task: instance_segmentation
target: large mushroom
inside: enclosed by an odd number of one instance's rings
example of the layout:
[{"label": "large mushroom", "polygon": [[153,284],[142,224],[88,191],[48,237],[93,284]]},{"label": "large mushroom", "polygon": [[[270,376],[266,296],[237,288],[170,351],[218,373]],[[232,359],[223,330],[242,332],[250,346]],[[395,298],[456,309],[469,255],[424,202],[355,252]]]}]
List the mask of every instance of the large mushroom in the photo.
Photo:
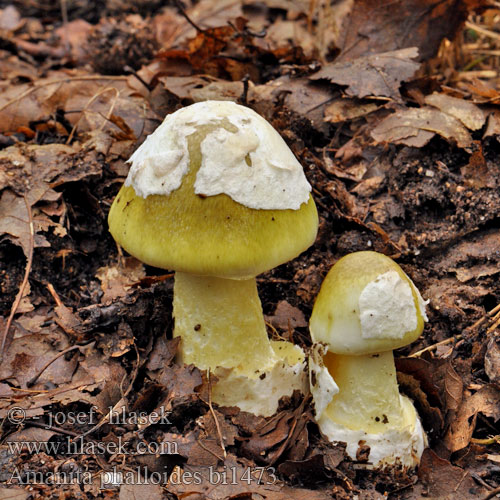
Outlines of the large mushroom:
[{"label": "large mushroom", "polygon": [[346,451],[351,458],[356,459],[359,451],[369,450],[368,461],[375,466],[394,464],[412,467],[417,465],[426,443],[426,437],[412,401],[399,393],[393,356],[393,350],[411,343],[421,335],[426,318],[425,303],[417,289],[401,268],[391,259],[377,252],[365,251],[352,253],[340,259],[329,272],[322,285],[314,306],[310,321],[311,336],[316,345],[310,361],[311,390],[315,404],[316,418],[321,431],[330,441],[347,443]]},{"label": "large mushroom", "polygon": [[288,342],[269,342],[256,285],[255,276],[292,259],[313,244],[317,230],[317,212],[302,167],[276,130],[264,119],[248,107],[225,101],[205,101],[183,108],[170,115],[130,158],[131,169],[109,212],[110,233],[125,250],[147,264],[161,268],[175,270],[173,315],[175,319],[174,335],[181,337],[181,360],[214,373],[220,379],[213,388],[213,400],[223,405],[234,405],[256,414],[269,415],[275,412],[280,398],[304,387],[304,355],[301,349]]}]

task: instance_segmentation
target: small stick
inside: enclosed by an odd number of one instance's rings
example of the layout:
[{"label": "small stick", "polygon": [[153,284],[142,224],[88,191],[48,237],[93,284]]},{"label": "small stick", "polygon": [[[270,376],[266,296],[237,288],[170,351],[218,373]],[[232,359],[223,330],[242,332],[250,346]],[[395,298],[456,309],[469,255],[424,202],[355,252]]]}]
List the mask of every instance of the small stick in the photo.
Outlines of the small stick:
[{"label": "small stick", "polygon": [[6,324],[0,348],[0,364],[3,360],[5,349],[7,350],[12,339],[10,334],[9,336],[9,330],[24,293],[28,280],[32,265],[34,245],[34,229],[31,208],[25,194],[24,196],[24,200],[26,207],[28,216],[29,228],[29,245],[28,256],[23,280],[15,300],[12,306],[10,314]]},{"label": "small stick", "polygon": [[64,307],[64,305],[61,300],[55,289],[51,283],[47,283],[46,287],[56,303],[57,306],[60,307]]},{"label": "small stick", "polygon": [[411,358],[420,357],[423,353],[437,349],[437,347],[449,344],[455,341],[456,340],[460,340],[462,337],[462,335],[458,335],[446,339],[437,343],[431,345],[408,356],[409,357]]},{"label": "small stick", "polygon": [[211,394],[211,389],[210,370],[207,370],[209,389],[208,398],[209,396],[208,405],[211,413],[214,419],[219,439],[220,439],[220,444],[223,452],[224,460],[227,456],[227,453],[225,447],[222,434],[218,420],[212,405]]},{"label": "small stick", "polygon": [[[137,376],[140,363],[140,356],[139,352],[135,343],[134,342],[134,346],[136,353],[137,357],[137,361],[136,365],[132,374],[132,379],[126,391],[123,393],[121,398],[119,402],[123,400],[127,396],[131,390]],[[79,437],[84,437],[92,433],[100,428],[109,421],[114,411],[114,407],[96,424],[96,425],[82,434],[79,435]],[[125,378],[127,374],[125,374],[121,384],[122,385]],[[117,402],[114,406],[118,404]]]},{"label": "small stick", "polygon": [[224,459],[216,454],[216,453],[208,448],[202,444],[201,440],[197,439],[196,441],[204,450],[208,452],[214,456],[219,460],[224,463]]},{"label": "small stick", "polygon": [[89,344],[94,340],[90,340],[83,344],[79,344],[71,346],[67,348],[60,352],[43,366],[36,375],[35,375],[26,383],[27,387],[33,386],[42,373],[54,362],[59,358],[69,352]]},{"label": "small stick", "polygon": [[179,12],[193,28],[197,31],[201,33],[206,33],[206,30],[205,30],[201,28],[193,21],[190,18],[185,11],[180,1],[178,0],[174,0],[174,2]]},{"label": "small stick", "polygon": [[500,494],[500,487],[497,487],[486,495],[482,500],[489,500],[493,498],[499,494]]},{"label": "small stick", "polygon": [[[470,326],[464,330],[470,332],[476,329],[484,323],[488,318],[492,318],[494,322],[487,330],[488,334],[493,332],[500,324],[500,316],[498,316],[500,313],[500,304],[499,304]],[[462,339],[463,335],[460,334],[431,345],[423,349],[412,354],[408,357],[412,358],[421,356],[425,352],[432,351],[436,349],[437,347],[451,343]]]},{"label": "small stick", "polygon": [[37,84],[35,86],[31,87],[24,92],[18,96],[12,99],[0,107],[0,111],[2,111],[13,104],[21,100],[40,89],[51,85],[68,83],[74,81],[93,81],[98,80],[121,81],[126,81],[128,77],[124,76],[105,76],[90,75],[86,76],[70,77],[51,81]]}]

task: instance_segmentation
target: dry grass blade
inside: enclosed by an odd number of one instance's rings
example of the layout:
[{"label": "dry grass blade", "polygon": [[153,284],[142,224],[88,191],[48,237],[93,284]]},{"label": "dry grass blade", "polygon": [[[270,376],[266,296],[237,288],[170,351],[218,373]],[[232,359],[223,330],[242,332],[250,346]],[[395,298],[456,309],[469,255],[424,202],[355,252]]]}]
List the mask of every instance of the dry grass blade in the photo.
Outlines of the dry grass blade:
[{"label": "dry grass blade", "polygon": [[[491,334],[496,329],[500,326],[500,303],[497,306],[488,312],[481,318],[472,325],[466,329],[469,334],[488,321],[490,324],[486,330],[487,334]],[[431,345],[410,355],[411,358],[420,357],[424,353],[434,351],[439,347],[445,345],[455,342],[463,338],[463,334],[460,334]]]}]

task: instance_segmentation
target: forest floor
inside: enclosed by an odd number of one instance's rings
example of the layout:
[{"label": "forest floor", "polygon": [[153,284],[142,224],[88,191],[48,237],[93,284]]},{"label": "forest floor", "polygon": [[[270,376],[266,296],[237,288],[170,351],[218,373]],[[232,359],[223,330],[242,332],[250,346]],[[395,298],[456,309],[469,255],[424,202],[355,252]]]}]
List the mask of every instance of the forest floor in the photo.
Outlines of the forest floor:
[{"label": "forest floor", "polygon": [[[384,4],[370,0],[338,1],[332,4],[301,0],[202,0],[198,2],[106,0],[59,2],[15,0],[0,7],[0,499],[82,498],[159,499],[408,499],[425,498],[486,500],[500,493],[500,167],[500,4],[492,1],[440,2],[417,0]],[[343,446],[329,443],[319,432],[309,396],[288,398],[273,417],[265,418],[210,403],[210,380],[196,368],[175,363],[177,341],[172,339],[172,272],[149,267],[120,252],[107,229],[108,210],[128,171],[127,158],[168,114],[188,104],[209,99],[228,99],[251,107],[273,123],[303,165],[319,211],[320,225],[316,243],[297,258],[256,278],[270,335],[310,348],[308,320],[323,278],[337,259],[353,251],[372,249],[396,259],[428,301],[428,322],[420,340],[395,352],[400,390],[413,399],[430,441],[417,470],[372,470],[367,463],[346,457]],[[110,407],[122,415],[143,415],[143,420],[110,421]],[[147,418],[154,412],[167,411],[167,421],[155,422]]]}]

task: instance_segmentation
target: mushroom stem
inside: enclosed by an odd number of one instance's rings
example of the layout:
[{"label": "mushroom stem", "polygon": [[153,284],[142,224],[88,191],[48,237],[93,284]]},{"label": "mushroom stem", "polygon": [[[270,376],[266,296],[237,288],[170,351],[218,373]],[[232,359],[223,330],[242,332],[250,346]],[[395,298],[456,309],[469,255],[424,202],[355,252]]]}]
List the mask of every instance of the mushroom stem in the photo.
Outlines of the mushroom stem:
[{"label": "mushroom stem", "polygon": [[324,356],[324,364],[340,389],[324,412],[332,421],[354,430],[362,430],[367,433],[376,434],[384,432],[393,427],[402,427],[405,422],[404,399],[399,393],[392,350],[381,353],[355,356],[334,354],[329,352]]},{"label": "mushroom stem", "polygon": [[264,321],[261,303],[257,292],[256,279],[236,280],[205,276],[200,276],[177,272],[175,276],[173,310],[175,321],[174,335],[182,338],[180,350],[182,362],[193,364],[199,368],[214,370],[218,367],[235,369],[239,374],[253,378],[257,378],[276,363],[277,358],[268,338]]}]

